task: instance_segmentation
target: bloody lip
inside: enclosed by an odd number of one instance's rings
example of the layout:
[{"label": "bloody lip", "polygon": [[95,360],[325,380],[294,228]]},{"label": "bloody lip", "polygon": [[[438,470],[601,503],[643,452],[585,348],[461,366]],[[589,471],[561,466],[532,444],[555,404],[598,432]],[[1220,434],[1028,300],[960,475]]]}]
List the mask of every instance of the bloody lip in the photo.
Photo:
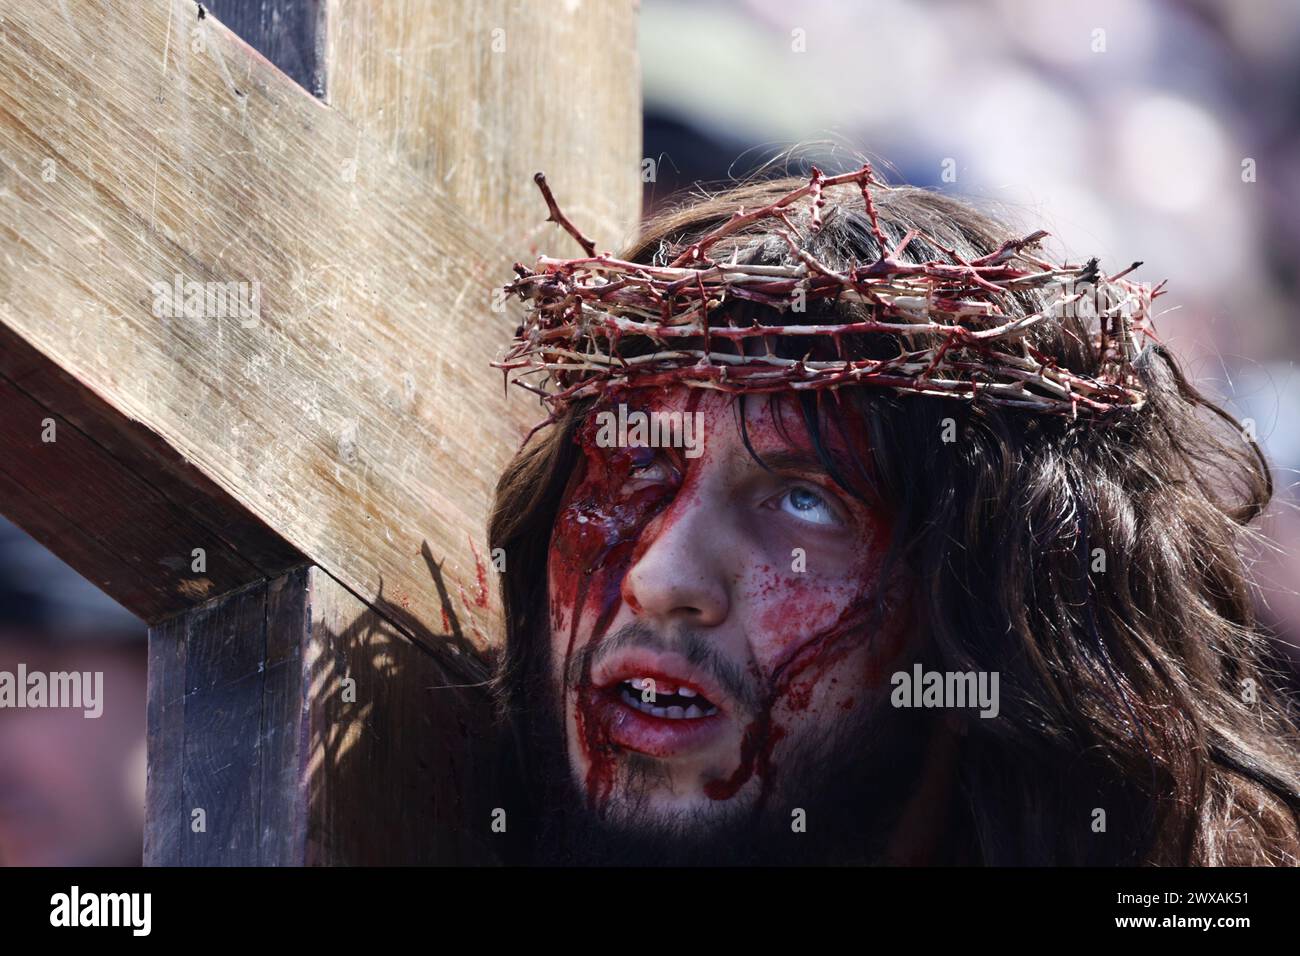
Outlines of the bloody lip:
[{"label": "bloody lip", "polygon": [[596,692],[592,700],[592,717],[603,725],[611,742],[626,749],[661,758],[680,756],[703,749],[717,741],[725,730],[725,718],[720,710],[711,716],[688,719],[661,718],[638,710],[622,701],[618,684]]},{"label": "bloody lip", "polygon": [[[714,744],[727,731],[729,702],[722,690],[679,658],[641,651],[635,651],[597,668],[593,676],[594,692],[590,697],[590,717],[604,728],[610,741],[621,747],[659,758],[683,756]],[[655,716],[637,709],[623,699],[622,683],[635,678],[652,678],[660,688],[689,688],[718,710],[713,715],[678,719]]]}]

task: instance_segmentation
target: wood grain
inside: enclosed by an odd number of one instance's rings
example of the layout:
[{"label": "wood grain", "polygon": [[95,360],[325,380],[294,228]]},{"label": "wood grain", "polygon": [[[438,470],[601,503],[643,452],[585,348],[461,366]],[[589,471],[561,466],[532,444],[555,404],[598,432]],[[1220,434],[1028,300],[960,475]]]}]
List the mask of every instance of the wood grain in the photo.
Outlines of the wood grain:
[{"label": "wood grain", "polygon": [[617,250],[637,226],[641,200],[641,91],[636,29],[637,5],[631,0],[446,0],[431,5],[427,0],[327,0],[327,101],[353,120],[391,162],[406,160],[428,187],[443,193],[518,259],[530,263],[540,250],[570,256],[581,252],[572,239],[546,220],[546,208],[531,177],[542,170],[566,213],[604,250]]}]

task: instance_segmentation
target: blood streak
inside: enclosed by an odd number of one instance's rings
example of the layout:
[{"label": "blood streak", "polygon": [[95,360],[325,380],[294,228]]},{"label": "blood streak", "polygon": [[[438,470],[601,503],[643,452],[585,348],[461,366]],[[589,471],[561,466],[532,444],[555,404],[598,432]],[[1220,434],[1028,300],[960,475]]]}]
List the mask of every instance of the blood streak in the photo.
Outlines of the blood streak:
[{"label": "blood streak", "polygon": [[868,635],[867,630],[877,598],[875,589],[870,586],[879,571],[882,542],[887,542],[889,531],[884,522],[872,519],[858,579],[865,583],[831,626],[815,634],[798,646],[772,669],[758,714],[746,727],[743,735],[739,765],[728,778],[707,782],[703,791],[712,800],[729,800],[751,779],[758,776],[761,785],[754,812],[760,812],[771,790],[774,748],[788,733],[773,717],[778,703],[784,700],[791,711],[806,710],[821,675],[869,639],[872,644],[867,677],[871,679],[883,661],[895,655],[904,636],[903,623],[897,619],[887,620],[881,633]]},{"label": "blood streak", "polygon": [[[771,676],[758,714],[745,728],[739,765],[728,778],[711,781],[704,786],[705,795],[714,800],[729,800],[751,779],[757,775],[762,783],[755,811],[760,811],[769,793],[772,776],[772,754],[777,743],[786,736],[786,730],[774,720],[773,713],[779,701],[788,695],[797,678],[812,667],[817,669],[807,678],[811,685],[816,683],[817,676],[860,645],[870,600],[861,596],[845,609],[835,624],[802,643],[776,667]],[[791,709],[801,709],[807,705],[807,700],[796,694]]]},{"label": "blood streak", "polygon": [[[636,610],[634,597],[623,587],[625,575],[658,534],[645,534],[646,527],[670,505],[681,483],[659,483],[628,492],[630,472],[648,460],[645,448],[597,448],[594,413],[573,438],[585,453],[554,525],[550,547],[553,595],[552,622],[554,633],[562,633],[565,611],[571,614],[562,674],[565,684],[569,681],[578,627],[590,602],[597,616],[588,647],[598,648],[622,603]],[[881,523],[865,529],[858,579],[864,584],[841,611],[834,623],[793,648],[768,674],[760,708],[743,730],[739,765],[728,778],[707,782],[704,793],[713,800],[731,799],[755,775],[762,781],[757,808],[766,800],[772,783],[772,751],[789,733],[772,715],[783,700],[793,712],[806,709],[823,674],[869,639],[873,644],[867,677],[875,677],[884,660],[894,657],[902,637],[902,629],[889,621],[879,634],[866,634],[876,596],[873,584],[887,530]],[[574,680],[576,733],[588,759],[586,786],[590,806],[602,809],[611,792],[620,747],[610,739],[608,727],[595,715],[595,690],[589,663]],[[686,410],[692,413],[702,397],[702,390],[691,389]],[[809,600],[827,602],[825,593],[807,595]],[[807,613],[791,613],[785,619],[808,619]]]},{"label": "blood streak", "polygon": [[[631,566],[643,528],[671,502],[677,486],[658,483],[628,492],[627,487],[632,470],[648,462],[650,450],[639,448],[598,448],[595,441],[598,428],[592,414],[574,437],[584,452],[583,471],[556,520],[551,542],[551,569],[556,595],[551,623],[558,624],[563,607],[572,609],[562,674],[567,681],[574,653],[578,624],[593,597],[598,616],[589,642],[592,649],[599,645],[621,604],[623,579]],[[609,739],[608,730],[594,715],[594,689],[589,664],[576,681],[576,731],[588,757],[587,792],[592,806],[603,805],[612,787],[616,756],[622,750]]]},{"label": "blood streak", "polygon": [[474,544],[473,539],[469,537],[469,542],[476,566],[477,593],[474,605],[480,608],[488,608],[489,598],[487,583],[486,568]]}]

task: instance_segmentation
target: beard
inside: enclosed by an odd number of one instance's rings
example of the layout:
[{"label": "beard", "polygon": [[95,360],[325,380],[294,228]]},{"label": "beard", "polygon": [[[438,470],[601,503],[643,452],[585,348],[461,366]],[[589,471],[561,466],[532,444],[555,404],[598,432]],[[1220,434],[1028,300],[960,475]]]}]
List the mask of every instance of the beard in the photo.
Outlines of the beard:
[{"label": "beard", "polygon": [[[664,762],[632,751],[622,751],[608,806],[593,809],[584,788],[574,778],[566,744],[564,698],[549,679],[534,674],[528,694],[514,696],[534,703],[529,721],[531,780],[525,785],[534,802],[530,861],[541,865],[715,866],[880,864],[891,862],[889,844],[899,817],[921,773],[932,723],[918,712],[894,709],[884,694],[874,707],[864,707],[783,742],[780,759],[770,764],[768,778],[753,778],[764,791],[762,799],[722,801],[708,807],[668,811],[650,808],[650,795],[670,782]],[[803,828],[795,828],[795,809],[803,810]]]}]

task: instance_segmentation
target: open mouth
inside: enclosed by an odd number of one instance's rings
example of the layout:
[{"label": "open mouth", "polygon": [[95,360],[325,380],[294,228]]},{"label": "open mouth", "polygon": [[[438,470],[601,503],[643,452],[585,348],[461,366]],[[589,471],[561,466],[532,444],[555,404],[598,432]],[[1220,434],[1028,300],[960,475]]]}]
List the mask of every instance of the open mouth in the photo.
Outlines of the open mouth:
[{"label": "open mouth", "polygon": [[718,713],[718,707],[701,693],[687,686],[666,686],[651,678],[636,677],[624,680],[616,685],[623,703],[653,717],[670,720],[694,720],[711,717]]},{"label": "open mouth", "polygon": [[707,674],[699,673],[678,655],[665,655],[637,648],[599,666],[593,676],[596,692],[589,700],[591,718],[605,728],[610,741],[623,748],[663,759],[683,757],[715,748],[736,731],[730,714],[730,701]]}]

